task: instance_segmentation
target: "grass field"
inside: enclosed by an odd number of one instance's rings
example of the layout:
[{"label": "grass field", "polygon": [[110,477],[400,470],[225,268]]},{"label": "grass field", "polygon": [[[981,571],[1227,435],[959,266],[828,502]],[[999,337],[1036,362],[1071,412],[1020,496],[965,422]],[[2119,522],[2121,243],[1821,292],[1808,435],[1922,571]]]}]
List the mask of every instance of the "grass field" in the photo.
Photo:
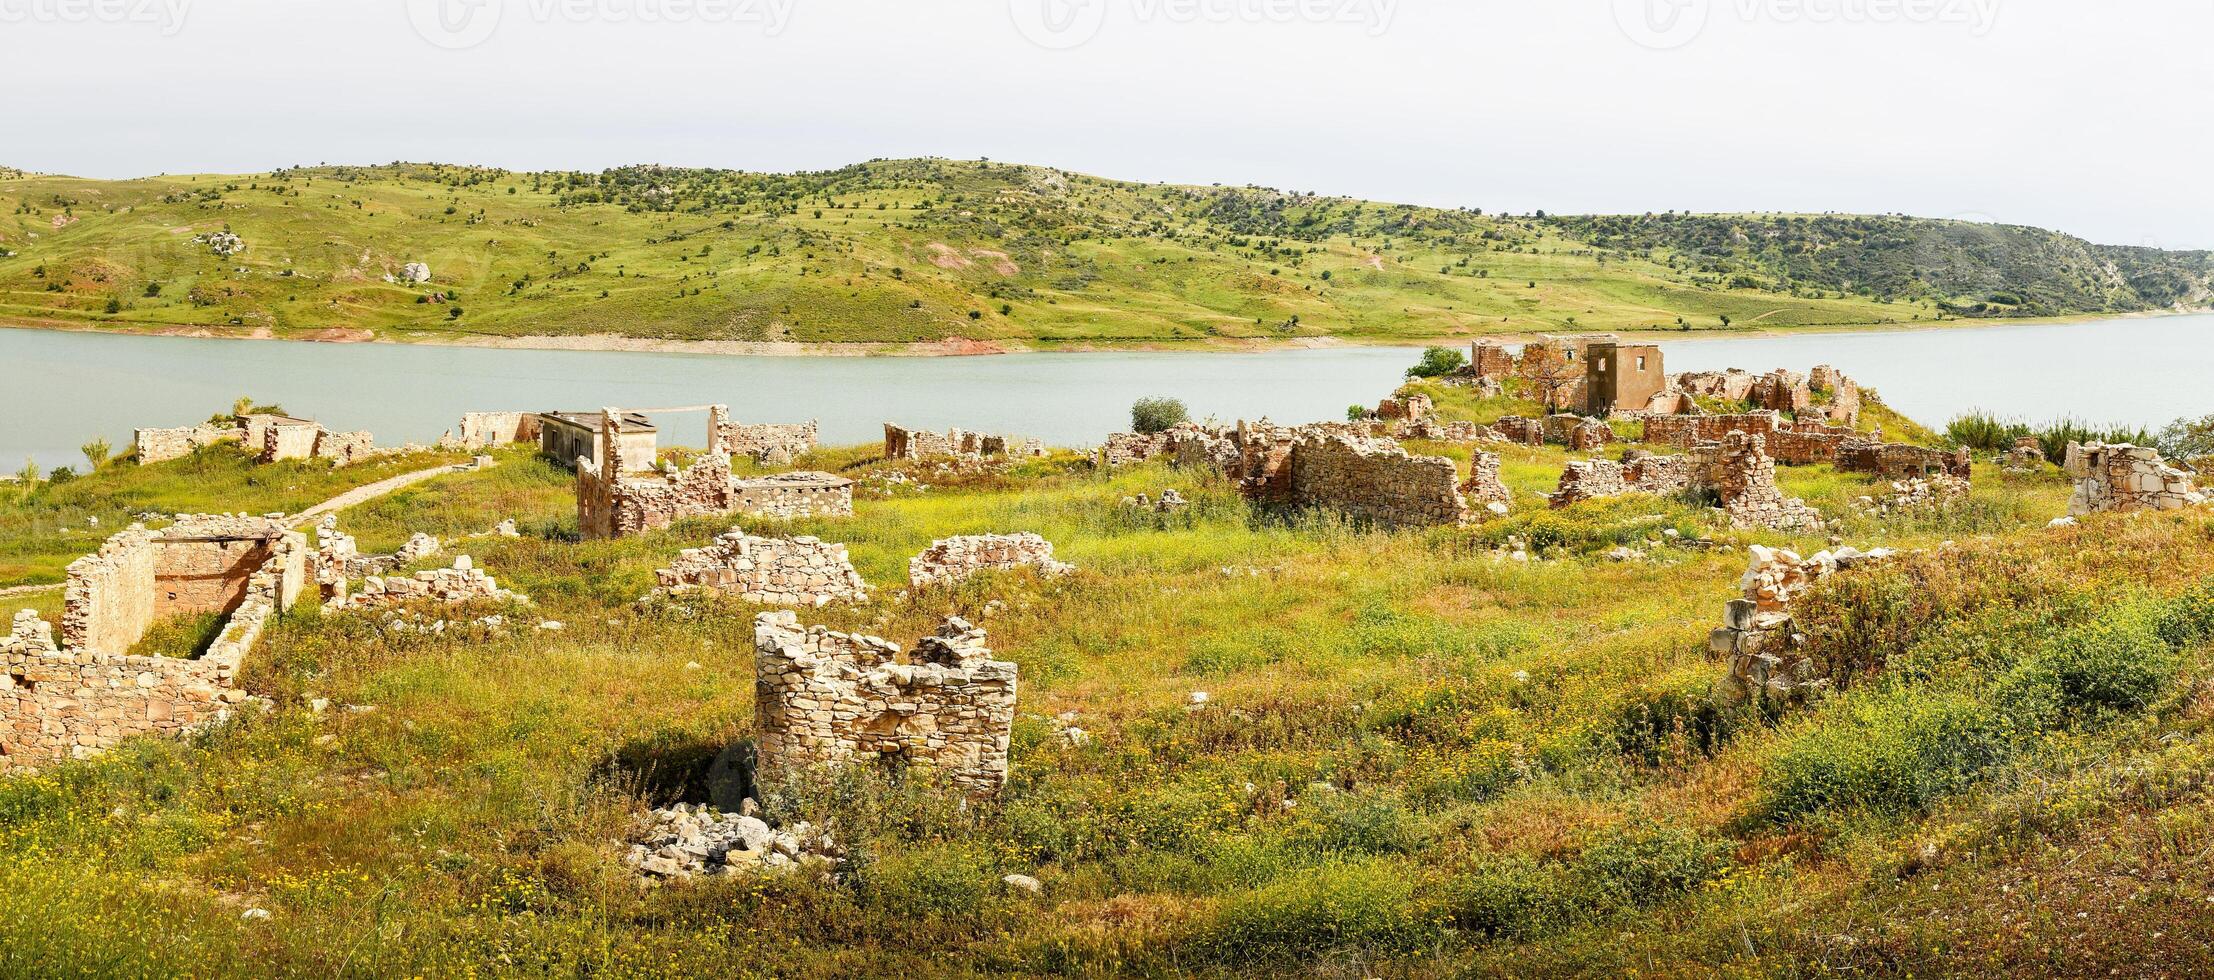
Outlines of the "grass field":
[{"label": "grass field", "polygon": [[[2076,285],[2088,267],[2153,260],[2090,253],[2091,245],[2049,233],[1893,218],[1791,247],[1798,224],[1758,228],[1759,248],[1697,238],[1688,219],[1656,239],[1650,229],[1385,204],[1252,189],[1131,184],[1046,168],[930,159],[874,163],[793,176],[640,167],[597,174],[512,172],[451,166],[322,167],[243,175],[184,175],[111,182],[24,174],[0,181],[0,320],[31,325],[316,339],[457,340],[598,335],[685,341],[911,344],[965,340],[1001,346],[1208,344],[1324,337],[1393,341],[1538,331],[1751,329],[1928,322],[1972,302],[1994,315],[2105,313],[2164,307],[2173,296],[2116,279],[2098,291],[2075,286],[2035,305],[1991,307],[1992,282],[2035,296],[2047,278]],[[1954,279],[1854,285],[1862,266],[1834,260],[1847,253],[1888,270],[1895,251],[1930,248],[1943,243]],[[2210,264],[2203,254],[2159,253],[2174,297],[2195,293]],[[429,284],[394,280],[413,261],[432,269]],[[1977,276],[1993,256],[2029,256]],[[1575,236],[1606,234],[1604,248]]]},{"label": "grass field", "polygon": [[[1756,541],[1817,550],[1823,540],[1719,531],[1705,508],[1640,496],[1546,512],[1541,501],[1569,457],[1557,449],[1505,449],[1516,514],[1475,528],[1386,533],[1317,515],[1258,512],[1218,478],[1151,466],[1104,474],[1069,456],[859,504],[855,518],[745,525],[845,542],[878,598],[802,619],[911,641],[951,611],[976,619],[1023,675],[1011,786],[982,806],[928,784],[856,774],[779,800],[776,812],[828,822],[853,853],[838,879],[798,873],[644,890],[621,864],[617,841],[642,807],[698,797],[706,761],[751,728],[751,608],[740,604],[639,605],[657,567],[729,526],[702,520],[622,542],[576,542],[570,475],[528,454],[407,488],[342,516],[367,550],[391,549],[414,530],[461,537],[513,517],[526,533],[453,545],[537,603],[520,618],[561,620],[562,631],[394,633],[367,616],[295,611],[250,656],[244,685],[276,706],[187,741],[138,740],[102,758],[0,782],[0,974],[45,976],[1310,975],[1330,977],[1604,975],[2198,975],[2214,968],[2214,804],[2208,792],[2214,514],[2118,517],[2047,531],[2069,495],[2063,476],[1980,469],[1969,501],[1909,517],[1846,517],[1869,481],[1822,467],[1785,468],[1784,487],[1836,517],[1847,541],[1920,553],[1823,588],[1805,610],[1843,692],[1811,707],[1763,710],[1734,702],[1704,644]],[[232,464],[221,449],[151,468],[108,467],[63,485],[0,490],[0,550],[34,579],[99,537],[54,529],[133,510],[289,509],[330,492],[334,474]],[[991,575],[948,592],[902,593],[906,558],[947,534],[1040,531],[1080,570],[1065,579]],[[856,475],[894,468],[858,446],[799,461]],[[1127,510],[1121,499],[1173,486],[1194,502],[1174,516]],[[1649,546],[1668,528],[1727,548]],[[1497,549],[1511,536],[1530,543],[1540,560],[1511,562]],[[1037,898],[998,887],[1009,872],[1045,882]],[[1439,392],[1449,415],[1498,414]],[[1649,552],[1629,563],[1602,557],[1622,544]],[[189,647],[189,623],[157,640]]]}]

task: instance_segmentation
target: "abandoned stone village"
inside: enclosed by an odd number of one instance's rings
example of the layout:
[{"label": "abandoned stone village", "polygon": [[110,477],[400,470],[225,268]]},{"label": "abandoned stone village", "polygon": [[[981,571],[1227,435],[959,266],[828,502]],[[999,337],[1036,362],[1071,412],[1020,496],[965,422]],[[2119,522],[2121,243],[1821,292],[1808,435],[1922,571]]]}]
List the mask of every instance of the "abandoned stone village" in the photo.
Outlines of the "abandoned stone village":
[{"label": "abandoned stone village", "polygon": [[[1550,412],[1481,424],[1441,418],[1431,398],[1411,390],[1355,420],[1298,425],[1184,422],[1158,432],[1112,434],[1089,457],[1103,471],[1154,461],[1218,474],[1251,501],[1273,508],[1324,510],[1381,529],[1452,527],[1498,519],[1525,505],[1557,508],[1637,494],[1688,497],[1713,508],[1719,523],[1744,532],[1823,533],[1834,519],[1779,489],[1777,468],[1823,464],[1891,486],[1858,505],[1883,513],[1962,497],[1973,479],[1971,453],[1893,443],[1859,425],[1866,400],[1860,385],[1837,370],[1665,374],[1661,349],[1605,337],[1545,338],[1516,350],[1488,341],[1474,344],[1468,366],[1442,382],[1488,396],[1522,391]],[[68,567],[60,629],[25,610],[0,641],[0,772],[32,770],[96,754],[138,734],[176,734],[221,721],[254,699],[236,680],[271,620],[302,602],[403,625],[439,619],[423,609],[501,606],[477,624],[527,623],[530,601],[439,539],[419,534],[391,554],[362,554],[335,512],[296,515],[183,514],[126,528]],[[713,595],[768,608],[753,624],[755,785],[768,786],[819,767],[889,760],[935,772],[966,793],[992,794],[1007,782],[1019,667],[990,650],[984,629],[954,618],[912,646],[804,625],[794,611],[868,604],[885,589],[857,571],[844,545],[816,537],[768,537],[738,528],[669,557],[650,602]],[[760,477],[734,476],[733,460],[784,469],[818,449],[818,424],[741,424],[722,404],[669,408],[469,413],[439,445],[474,452],[521,444],[573,470],[578,531],[587,539],[631,538],[693,518],[840,520],[854,515],[856,481],[834,473],[791,469]],[[1750,698],[1797,699],[1819,692],[1791,619],[1791,601],[1817,581],[1890,556],[1856,551],[1835,540],[1813,558],[1755,545],[1740,599],[1727,604],[1711,652]],[[837,860],[829,842],[763,825],[749,812],[659,811],[629,860],[650,879],[725,872],[769,853]],[[249,414],[196,426],[138,429],[134,445],[140,466],[233,446],[260,463],[318,459],[342,467],[399,451],[289,415]],[[2071,515],[2204,506],[2194,475],[2143,447],[2078,444],[2058,464],[2075,486]],[[1012,527],[1006,533],[942,539],[911,558],[901,598],[919,601],[987,571],[1052,577],[1078,573],[1045,538]],[[881,460],[996,467],[1052,454],[1042,442],[1021,437],[885,425]],[[1519,502],[1502,480],[1501,447],[1559,445],[1573,454],[1549,497]],[[220,616],[215,638],[190,658],[133,652],[165,621]],[[664,453],[655,419],[682,413],[705,414],[709,443],[699,452]],[[1998,461],[2011,469],[2050,466],[2034,443],[2020,444]],[[1408,451],[1405,441],[1468,446],[1471,463]],[[1188,505],[1174,490],[1124,503],[1165,513]],[[517,536],[513,521],[484,534]]]}]

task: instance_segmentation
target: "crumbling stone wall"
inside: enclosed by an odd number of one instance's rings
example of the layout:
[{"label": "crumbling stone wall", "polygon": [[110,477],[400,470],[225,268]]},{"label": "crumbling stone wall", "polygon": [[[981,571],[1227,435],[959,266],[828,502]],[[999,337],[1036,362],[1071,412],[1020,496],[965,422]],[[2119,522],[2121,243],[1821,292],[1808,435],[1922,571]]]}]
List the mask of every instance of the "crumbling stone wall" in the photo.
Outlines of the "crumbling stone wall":
[{"label": "crumbling stone wall", "polygon": [[1011,436],[973,433],[955,428],[943,433],[909,429],[886,423],[885,428],[885,458],[895,460],[916,460],[945,456],[987,456],[1036,457],[1045,455],[1047,450],[1042,441]]},{"label": "crumbling stone wall", "polygon": [[540,441],[542,424],[539,414],[534,412],[475,412],[463,414],[460,422],[458,440],[462,448],[474,450],[517,444],[532,444]]},{"label": "crumbling stone wall", "polygon": [[825,517],[849,517],[853,515],[853,493],[854,481],[823,472],[796,472],[733,481],[733,505],[736,512],[752,516],[782,518]]},{"label": "crumbling stone wall", "polygon": [[247,444],[258,452],[257,461],[264,464],[287,460],[314,458],[323,430],[317,423],[275,416],[258,416],[249,416]]},{"label": "crumbling stone wall", "polygon": [[2079,516],[2096,513],[2150,510],[2178,510],[2207,503],[2207,497],[2197,489],[2192,474],[2167,464],[2157,450],[2126,444],[2114,444],[2070,444],[2064,463],[2065,473],[2076,483],[2069,514]]},{"label": "crumbling stone wall", "polygon": [[1323,507],[1389,527],[1459,524],[1470,518],[1469,503],[1460,495],[1458,471],[1451,459],[1433,456],[1413,457],[1395,443],[1378,440],[1356,440],[1340,436],[1303,435],[1294,445],[1289,458],[1289,504]]},{"label": "crumbling stone wall", "polygon": [[1756,408],[1797,413],[1812,408],[1813,394],[1805,375],[1782,368],[1755,379],[1746,397]]},{"label": "crumbling stone wall", "polygon": [[158,463],[188,456],[203,448],[223,443],[241,441],[243,432],[235,426],[200,425],[180,428],[143,428],[134,430],[134,455],[139,465]]},{"label": "crumbling stone wall", "polygon": [[1802,501],[1784,497],[1775,480],[1775,462],[1766,455],[1764,437],[1732,431],[1719,443],[1704,443],[1682,456],[1657,456],[1632,451],[1622,463],[1595,460],[1570,463],[1549,503],[1557,509],[1585,501],[1637,492],[1663,495],[1692,490],[1712,491],[1733,528],[1759,528],[1813,532],[1823,527],[1820,515]]},{"label": "crumbling stone wall", "polygon": [[1475,342],[1471,354],[1471,370],[1478,379],[1502,382],[1514,376],[1516,368],[1516,358],[1503,344],[1487,340]]},{"label": "crumbling stone wall", "polygon": [[1692,372],[1677,375],[1674,379],[1675,388],[1693,396],[1727,402],[1748,402],[1757,377],[1739,368],[1720,372]]},{"label": "crumbling stone wall", "polygon": [[1744,597],[1727,603],[1723,626],[1710,633],[1709,652],[1729,664],[1732,677],[1750,696],[1773,699],[1796,699],[1828,688],[1828,680],[1816,677],[1816,668],[1804,651],[1806,638],[1798,632],[1790,611],[1790,603],[1827,576],[1890,557],[1893,553],[1882,548],[1865,554],[1849,547],[1803,559],[1794,552],[1753,545],[1748,570],[1740,583]]},{"label": "crumbling stone wall", "polygon": [[1003,789],[1009,773],[1008,754],[1017,694],[1017,665],[992,659],[984,631],[954,617],[907,654],[882,638],[836,633],[821,627],[801,629],[793,612],[762,613],[756,620],[756,731],[759,780],[769,785],[812,768],[885,761],[933,771],[969,792],[985,796]]},{"label": "crumbling stone wall", "polygon": [[730,421],[726,412],[716,412],[710,419],[715,428],[710,438],[715,451],[738,457],[750,458],[758,464],[779,466],[788,465],[798,456],[814,450],[819,442],[819,423],[814,421],[802,424],[741,424]]},{"label": "crumbling stone wall", "polygon": [[1765,438],[1745,433],[1731,433],[1722,440],[1710,479],[1732,526],[1741,529],[1761,528],[1815,532],[1822,530],[1823,522],[1819,514],[1798,499],[1784,497],[1775,480],[1775,462],[1765,453]]},{"label": "crumbling stone wall", "polygon": [[389,554],[364,554],[359,551],[355,538],[337,530],[337,515],[333,514],[325,517],[316,527],[317,547],[310,569],[320,600],[327,604],[343,601],[349,591],[349,584],[352,580],[388,574],[437,554],[442,546],[438,539],[423,533],[413,534],[396,552]]},{"label": "crumbling stone wall", "polygon": [[741,513],[765,517],[851,516],[853,481],[823,473],[791,473],[741,480],[732,478],[730,457],[717,453],[705,454],[685,469],[639,470],[631,465],[633,449],[616,436],[618,413],[611,408],[602,414],[602,445],[609,447],[596,467],[580,457],[577,473],[577,495],[580,530],[591,539],[627,537],[667,526],[687,517]]},{"label": "crumbling stone wall", "polygon": [[1073,566],[1054,560],[1054,546],[1039,535],[1027,533],[1012,535],[961,536],[937,541],[929,548],[910,559],[910,584],[917,589],[955,583],[983,571],[1033,567],[1042,574],[1057,575],[1074,571]]},{"label": "crumbling stone wall", "polygon": [[1555,492],[1549,498],[1550,507],[1560,509],[1589,500],[1608,498],[1633,493],[1664,495],[1676,494],[1705,483],[1705,469],[1712,464],[1708,455],[1660,456],[1631,449],[1620,462],[1598,459],[1569,463]]},{"label": "crumbling stone wall", "polygon": [[728,456],[702,456],[682,471],[623,477],[615,462],[621,453],[611,452],[604,471],[580,465],[577,477],[580,528],[587,538],[602,539],[632,536],[668,526],[686,517],[727,514],[735,509],[736,493]]},{"label": "crumbling stone wall", "polygon": [[69,649],[125,654],[160,620],[182,615],[233,612],[248,599],[254,578],[265,571],[279,576],[287,608],[306,582],[306,538],[274,519],[210,515],[184,515],[158,533],[135,524],[105,541],[99,551],[71,563],[64,589],[63,641]]},{"label": "crumbling stone wall", "polygon": [[1471,478],[1459,487],[1460,494],[1470,506],[1484,509],[1496,515],[1504,516],[1511,508],[1513,496],[1503,482],[1501,457],[1495,453],[1476,451],[1471,456]]},{"label": "crumbling stone wall", "polygon": [[2013,472],[2034,471],[2044,466],[2048,460],[2037,437],[2033,436],[2024,436],[2017,439],[2014,446],[2007,452],[2003,461],[2006,468]]},{"label": "crumbling stone wall", "polygon": [[1889,444],[1856,439],[1843,443],[1835,456],[1838,471],[1868,474],[1887,480],[1899,480],[1939,475],[1967,481],[1972,478],[1972,460],[1970,452],[1964,448],[1951,452],[1902,444]]},{"label": "crumbling stone wall", "polygon": [[1729,433],[1738,432],[1769,436],[1783,427],[1780,415],[1772,410],[1745,414],[1725,415],[1694,414],[1647,417],[1644,421],[1643,442],[1674,446],[1688,449],[1701,443],[1718,442]]},{"label": "crumbling stone wall", "polygon": [[837,602],[860,603],[868,601],[867,584],[851,564],[845,545],[827,543],[813,537],[781,538],[754,537],[736,529],[718,538],[710,547],[684,550],[671,567],[656,571],[660,591],[666,594],[702,591],[735,596],[746,601],[767,605],[820,608]]},{"label": "crumbling stone wall", "polygon": [[1814,368],[1809,377],[1809,386],[1815,392],[1829,395],[1829,401],[1820,407],[1830,423],[1850,428],[1857,426],[1863,405],[1861,391],[1857,383],[1832,366],[1821,365]]},{"label": "crumbling stone wall", "polygon": [[[233,597],[228,563],[205,546],[224,543],[215,536],[267,532],[252,519],[215,516],[180,520],[177,526],[157,534],[137,526],[116,536],[90,561],[73,565],[71,584],[65,591],[64,650],[54,647],[52,629],[29,612],[18,614],[10,634],[0,640],[0,771],[39,768],[62,760],[88,758],[136,734],[180,732],[221,717],[248,696],[234,686],[238,669],[270,620],[291,606],[304,584],[305,537],[288,531],[261,542],[263,556]],[[157,615],[210,611],[228,612],[224,628],[202,656],[191,659],[126,655]],[[212,585],[182,572],[195,566],[219,568]],[[129,588],[152,597],[139,601],[118,593]],[[117,573],[117,563],[144,563],[144,567]],[[224,604],[209,608],[193,608],[212,596]],[[77,644],[80,637],[107,650]]]},{"label": "crumbling stone wall", "polygon": [[1544,444],[1546,436],[1545,421],[1517,416],[1507,416],[1499,419],[1493,424],[1493,428],[1506,442],[1529,446],[1540,446]]},{"label": "crumbling stone wall", "polygon": [[496,578],[475,567],[470,556],[462,555],[448,568],[425,570],[406,577],[371,576],[365,579],[361,590],[336,603],[337,608],[353,610],[380,608],[415,602],[456,605],[478,602],[529,602],[528,597],[498,587]]}]

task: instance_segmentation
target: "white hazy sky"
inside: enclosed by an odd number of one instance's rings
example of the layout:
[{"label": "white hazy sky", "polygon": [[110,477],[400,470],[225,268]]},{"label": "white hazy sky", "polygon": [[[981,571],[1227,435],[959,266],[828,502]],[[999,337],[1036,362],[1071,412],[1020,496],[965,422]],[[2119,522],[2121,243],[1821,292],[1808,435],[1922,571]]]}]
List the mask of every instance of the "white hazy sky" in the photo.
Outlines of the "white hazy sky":
[{"label": "white hazy sky", "polygon": [[1263,185],[1396,201],[1514,211],[1762,210],[1896,212],[2051,226],[2107,243],[2214,249],[2214,194],[2207,179],[2214,91],[2214,3],[2204,0],[734,0],[0,0],[0,163],[98,177],[261,170],[294,163],[440,160],[535,170],[651,162],[764,170],[820,169],[875,157],[934,155],[1041,163],[1128,179]]}]

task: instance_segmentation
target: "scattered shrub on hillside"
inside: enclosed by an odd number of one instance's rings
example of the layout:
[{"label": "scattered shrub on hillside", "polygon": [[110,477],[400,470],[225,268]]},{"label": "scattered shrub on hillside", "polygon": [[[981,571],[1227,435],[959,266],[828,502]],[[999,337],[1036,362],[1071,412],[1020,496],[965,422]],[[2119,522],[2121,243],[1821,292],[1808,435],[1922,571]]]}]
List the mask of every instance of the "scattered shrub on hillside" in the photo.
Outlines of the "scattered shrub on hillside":
[{"label": "scattered shrub on hillside", "polygon": [[1410,378],[1436,378],[1452,374],[1467,365],[1466,355],[1457,348],[1433,346],[1425,349],[1418,364],[1407,371],[1406,376]]},{"label": "scattered shrub on hillside", "polygon": [[1164,397],[1149,397],[1140,399],[1132,404],[1131,417],[1134,431],[1141,434],[1155,434],[1166,431],[1189,420],[1188,410],[1180,400]]},{"label": "scattered shrub on hillside", "polygon": [[1321,953],[1350,946],[1378,952],[1407,952],[1431,943],[1437,935],[1432,912],[1417,889],[1424,877],[1417,868],[1386,859],[1355,863],[1331,864],[1288,875],[1256,890],[1231,897],[1222,904],[1213,922],[1199,940],[1211,958],[1221,962],[1313,960]]},{"label": "scattered shrub on hillside", "polygon": [[1989,452],[2003,451],[2011,448],[2020,437],[2034,437],[2047,458],[2056,461],[2063,459],[2069,444],[2100,442],[2111,444],[2158,445],[2158,439],[2146,430],[2119,425],[2097,426],[2075,418],[2065,418],[2035,426],[2016,420],[2003,420],[1987,413],[1975,412],[1957,418],[1947,425],[1946,435],[1951,444]]},{"label": "scattered shrub on hillside", "polygon": [[103,437],[93,440],[81,446],[80,450],[88,461],[92,470],[97,470],[107,462],[112,455],[112,447],[108,440]]},{"label": "scattered shrub on hillside", "polygon": [[2013,667],[2000,681],[1996,699],[2022,727],[2038,730],[2096,722],[2117,715],[2142,710],[2169,687],[2178,664],[2177,651],[2161,638],[2155,613],[2148,609],[2126,608],[2061,633]]}]

